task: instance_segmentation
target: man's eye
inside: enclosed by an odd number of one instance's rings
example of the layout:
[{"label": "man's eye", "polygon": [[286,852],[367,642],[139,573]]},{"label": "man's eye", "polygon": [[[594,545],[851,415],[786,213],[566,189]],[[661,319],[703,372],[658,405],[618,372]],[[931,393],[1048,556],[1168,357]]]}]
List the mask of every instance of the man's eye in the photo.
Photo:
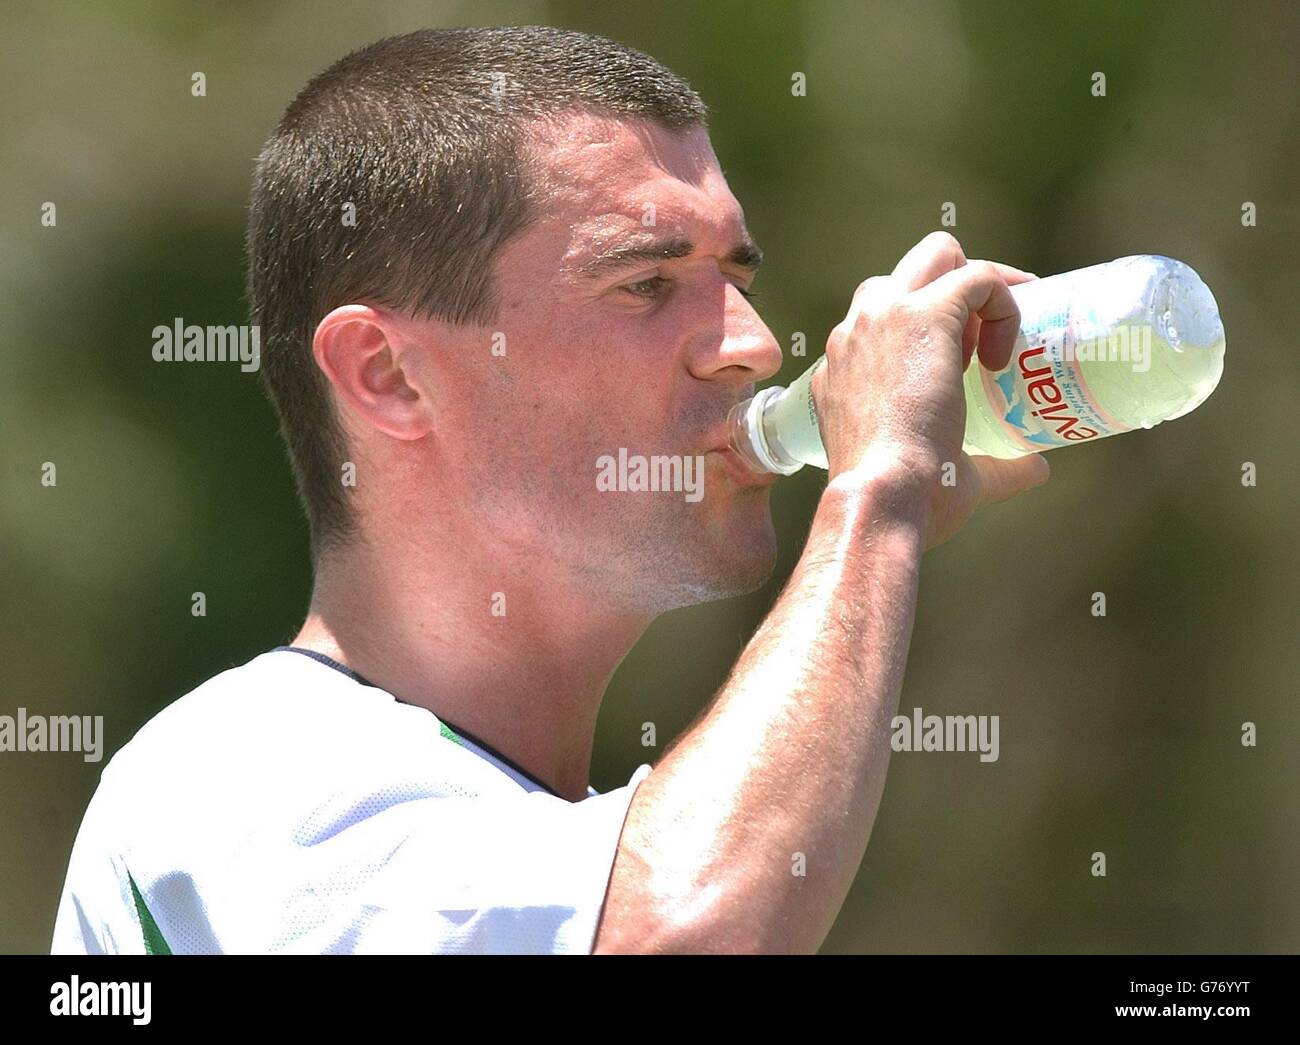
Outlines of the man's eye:
[{"label": "man's eye", "polygon": [[[664,277],[654,276],[633,284],[625,285],[622,289],[637,296],[652,298],[660,296],[667,288],[671,281]],[[758,292],[737,286],[737,290],[748,300],[752,301],[759,297]]]},{"label": "man's eye", "polygon": [[670,280],[660,276],[656,276],[631,284],[625,285],[622,289],[637,296],[649,298],[658,297],[666,288]]}]

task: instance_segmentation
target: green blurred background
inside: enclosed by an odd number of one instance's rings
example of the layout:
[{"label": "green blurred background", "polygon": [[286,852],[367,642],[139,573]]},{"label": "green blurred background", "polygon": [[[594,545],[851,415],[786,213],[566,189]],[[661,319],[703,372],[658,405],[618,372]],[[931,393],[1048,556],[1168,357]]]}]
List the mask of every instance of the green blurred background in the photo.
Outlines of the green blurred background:
[{"label": "green blurred background", "polygon": [[[926,557],[902,710],[1001,715],[1001,760],[990,765],[964,754],[896,754],[864,867],[824,948],[825,952],[1220,952],[1300,950],[1297,718],[1297,283],[1300,8],[1290,4],[1014,5],[919,3],[230,2],[226,4],[119,2],[8,6],[1,73],[0,424],[0,713],[104,714],[106,760],[90,765],[75,754],[0,753],[0,951],[46,951],[71,843],[104,763],[152,714],[212,674],[292,637],[305,611],[310,579],[305,532],[272,414],[254,375],[229,366],[165,368],[149,357],[156,323],[245,323],[241,238],[252,160],[286,104],[311,75],[366,41],[422,27],[539,22],[607,35],[652,54],[688,79],[712,106],[712,141],[767,258],[759,308],[783,345],[801,330],[815,356],[863,277],[887,271],[954,201],[966,252],[1049,274],[1136,252],[1165,253],[1192,264],[1217,294],[1227,333],[1226,375],[1214,397],[1184,420],[1053,455],[1050,486],[981,514],[955,539]],[[778,572],[763,592],[662,617],[619,670],[600,719],[593,784],[620,787],[642,760],[641,723],[656,722],[661,750],[711,697],[795,562],[825,475],[810,468],[778,485],[773,498],[783,550]],[[40,486],[41,462],[58,463],[58,488]],[[58,227],[40,226],[42,202],[57,202]],[[208,616],[191,617],[190,594],[207,592]],[[1107,593],[1108,616],[1089,614],[1092,592]],[[207,98],[190,96],[193,71],[207,74]],[[1108,877],[1090,874],[1092,852],[1106,852]],[[778,381],[790,381],[809,360],[788,359]],[[1241,745],[1245,721],[1258,724],[1258,747]],[[1258,487],[1242,487],[1244,461],[1257,464]],[[793,73],[807,74],[807,97],[791,96]],[[1258,226],[1242,227],[1243,202],[1257,205]],[[1090,93],[1095,71],[1107,76],[1106,97]]]}]

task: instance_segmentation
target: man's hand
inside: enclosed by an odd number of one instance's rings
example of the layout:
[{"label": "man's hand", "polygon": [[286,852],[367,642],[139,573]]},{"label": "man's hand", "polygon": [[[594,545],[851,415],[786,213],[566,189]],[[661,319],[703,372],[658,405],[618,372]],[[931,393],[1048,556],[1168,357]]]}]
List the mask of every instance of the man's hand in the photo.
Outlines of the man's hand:
[{"label": "man's hand", "polygon": [[[1047,481],[1051,469],[1040,454],[1007,461],[962,453],[966,414],[962,375],[977,351],[980,364],[997,371],[1007,366],[1019,329],[1021,316],[1007,287],[1037,277],[999,262],[967,260],[956,238],[938,231],[924,238],[901,259],[891,275],[867,279],[857,288],[848,315],[828,336],[825,363],[813,377],[812,389],[828,457],[831,483],[844,475],[849,483],[884,470],[924,489],[928,508],[927,549],[939,545],[956,533],[980,505],[1002,501]],[[956,466],[955,486],[941,483],[945,463]]]}]

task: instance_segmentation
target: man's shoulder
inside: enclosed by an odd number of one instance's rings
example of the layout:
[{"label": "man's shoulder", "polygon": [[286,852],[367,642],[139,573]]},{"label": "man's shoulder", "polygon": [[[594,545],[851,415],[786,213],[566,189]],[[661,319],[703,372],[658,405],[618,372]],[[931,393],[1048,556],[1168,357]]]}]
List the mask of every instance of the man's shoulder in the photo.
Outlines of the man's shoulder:
[{"label": "man's shoulder", "polygon": [[105,788],[156,810],[181,804],[216,818],[234,807],[290,805],[318,801],[325,795],[410,787],[424,794],[472,794],[475,787],[490,791],[502,783],[501,775],[447,741],[437,718],[425,709],[400,703],[390,694],[290,650],[277,649],[215,675],[156,713],[111,759],[102,776]]},{"label": "man's shoulder", "polygon": [[309,660],[272,650],[216,674],[158,711],[113,757],[109,766],[119,772],[126,767],[137,770],[148,764],[180,768],[193,767],[238,753],[247,756],[278,752],[281,761],[318,750],[321,742],[342,742],[359,723],[381,719],[394,703],[390,695],[327,671],[315,672]]}]

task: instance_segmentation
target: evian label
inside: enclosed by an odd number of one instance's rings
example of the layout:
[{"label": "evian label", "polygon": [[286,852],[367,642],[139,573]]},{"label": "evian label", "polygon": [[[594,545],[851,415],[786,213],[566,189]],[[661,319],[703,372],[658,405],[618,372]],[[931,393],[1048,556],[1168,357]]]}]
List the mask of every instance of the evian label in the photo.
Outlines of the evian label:
[{"label": "evian label", "polygon": [[987,400],[1008,436],[1027,449],[1036,450],[1085,442],[1130,430],[1107,413],[1089,389],[1080,366],[1080,353],[1075,351],[1078,339],[1071,324],[1046,324],[1035,329],[1025,328],[1013,351],[1010,366],[994,374],[981,366],[980,373]]}]

